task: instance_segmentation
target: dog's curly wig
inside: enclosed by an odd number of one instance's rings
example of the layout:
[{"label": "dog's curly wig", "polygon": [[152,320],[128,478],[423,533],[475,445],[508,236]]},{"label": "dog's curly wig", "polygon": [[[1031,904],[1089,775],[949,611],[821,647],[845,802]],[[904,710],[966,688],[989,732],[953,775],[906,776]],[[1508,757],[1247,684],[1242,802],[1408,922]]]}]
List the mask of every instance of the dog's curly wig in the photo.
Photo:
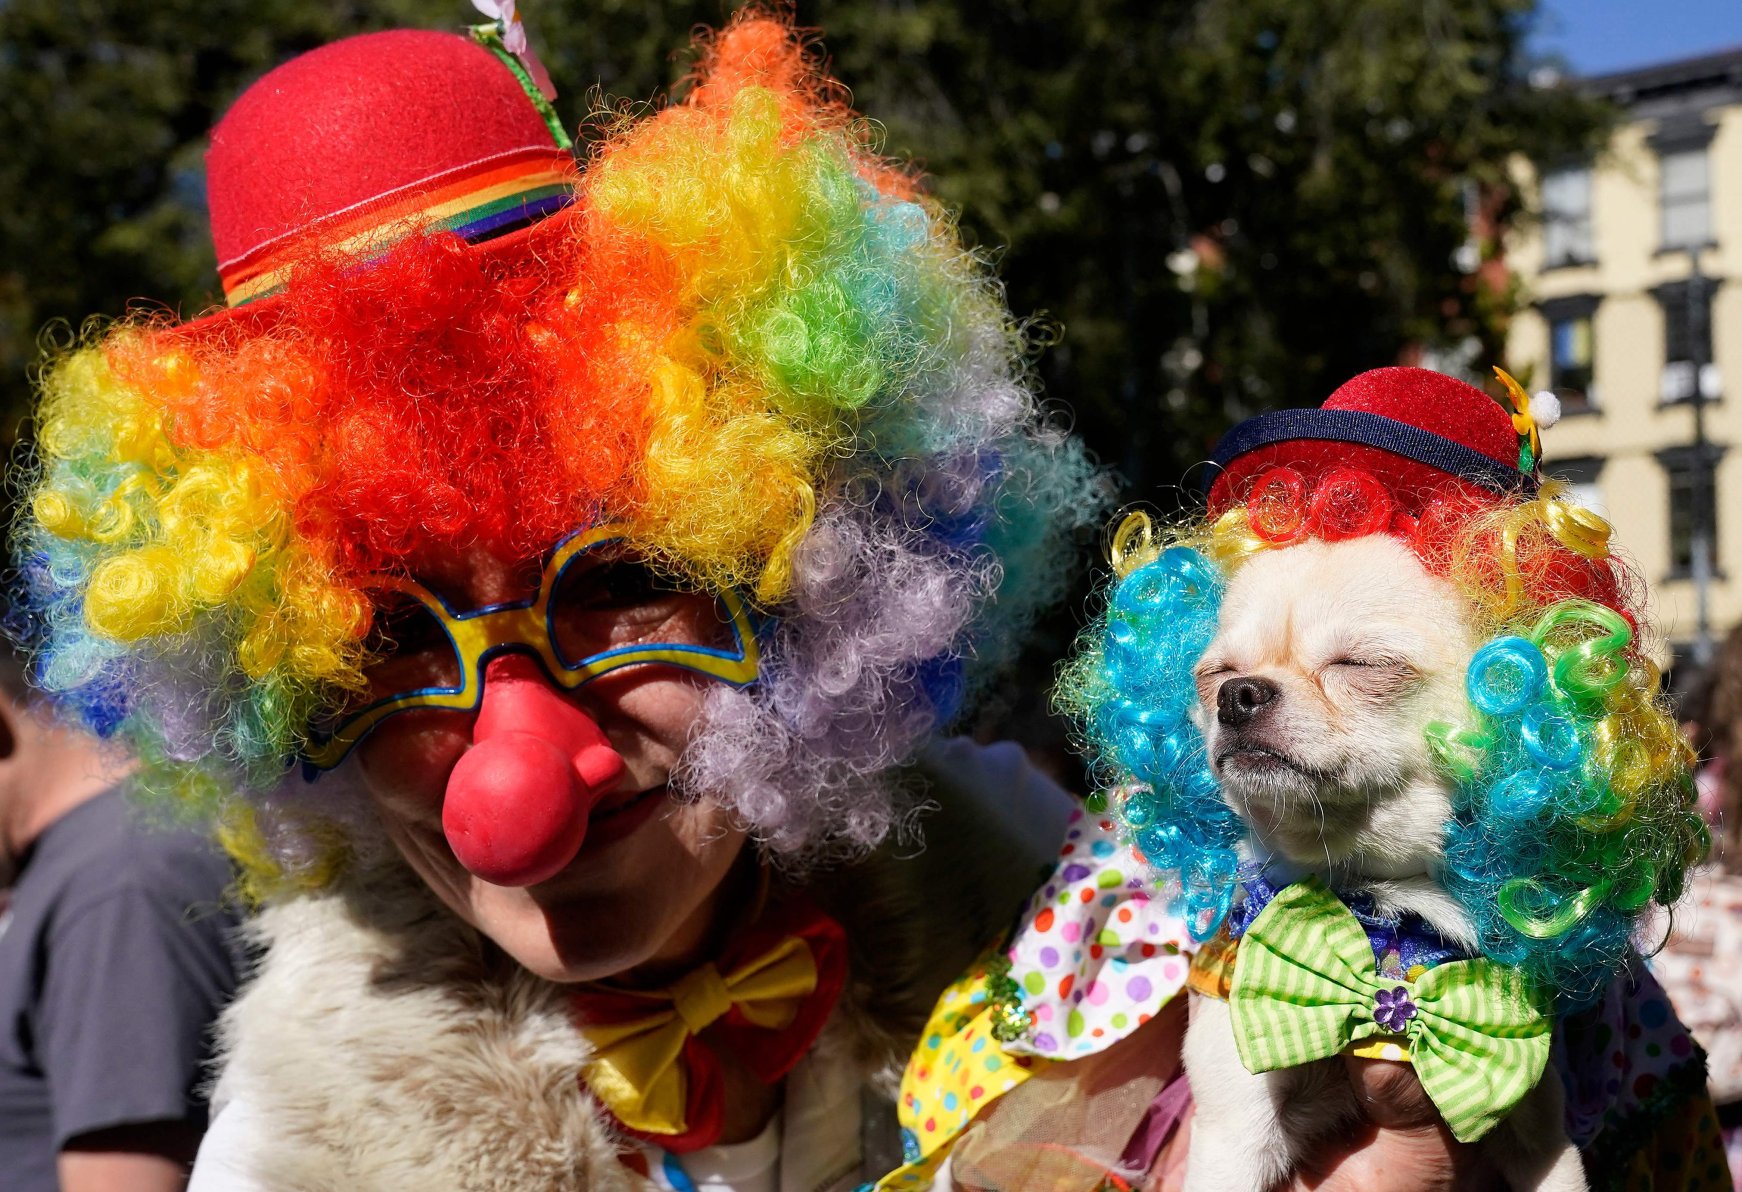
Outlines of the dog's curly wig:
[{"label": "dog's curly wig", "polygon": [[1221,586],[1248,558],[1310,538],[1332,541],[1383,532],[1403,538],[1429,571],[1450,581],[1464,596],[1480,647],[1467,671],[1468,712],[1462,723],[1424,725],[1432,750],[1457,790],[1441,878],[1475,926],[1484,955],[1520,968],[1565,1009],[1591,1001],[1625,961],[1633,930],[1649,903],[1672,904],[1708,839],[1692,800],[1691,753],[1659,691],[1659,673],[1640,643],[1640,587],[1608,547],[1608,526],[1549,482],[1533,495],[1481,502],[1452,492],[1428,502],[1418,518],[1399,513],[1379,480],[1355,468],[1333,468],[1314,483],[1279,465],[1255,477],[1247,500],[1216,518],[1157,532],[1143,513],[1126,518],[1112,543],[1115,574],[1105,612],[1084,636],[1060,680],[1057,705],[1077,720],[1099,779],[1130,784],[1115,808],[1134,844],[1179,897],[1194,934],[1207,939],[1226,915],[1238,878],[1235,852],[1244,827],[1222,801],[1190,710],[1197,698],[1191,669],[1216,632]]},{"label": "dog's curly wig", "polygon": [[752,12],[709,41],[685,98],[649,116],[611,116],[569,214],[536,226],[525,253],[481,259],[452,234],[413,236],[368,262],[328,255],[301,261],[268,316],[119,324],[51,362],[42,382],[38,457],[17,545],[28,600],[39,626],[39,681],[103,734],[121,733],[144,759],[147,788],[217,821],[260,881],[324,882],[345,834],[342,800],[306,787],[288,769],[320,712],[362,688],[372,614],[368,577],[416,571],[425,551],[485,549],[504,559],[533,559],[573,528],[607,517],[628,527],[631,545],[682,584],[746,592],[771,618],[759,684],[712,690],[677,780],[736,809],[773,851],[796,858],[875,843],[900,811],[889,771],[955,714],[980,675],[1004,662],[1034,611],[1062,591],[1063,536],[1104,509],[1099,483],[1078,447],[1041,418],[1024,372],[1026,345],[993,280],[909,173],[875,155],[869,134],[784,20]]}]

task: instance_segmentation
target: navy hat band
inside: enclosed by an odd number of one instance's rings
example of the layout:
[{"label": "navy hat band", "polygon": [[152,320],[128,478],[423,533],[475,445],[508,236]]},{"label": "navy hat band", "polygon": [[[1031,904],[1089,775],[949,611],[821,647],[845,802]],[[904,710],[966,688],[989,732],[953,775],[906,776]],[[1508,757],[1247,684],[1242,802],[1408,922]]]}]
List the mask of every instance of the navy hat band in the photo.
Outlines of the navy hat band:
[{"label": "navy hat band", "polygon": [[[1536,491],[1537,479],[1469,447],[1407,423],[1363,410],[1309,409],[1286,409],[1256,416],[1239,424],[1218,442],[1211,459],[1223,470],[1237,458],[1261,447],[1293,440],[1317,440],[1355,443],[1383,450],[1479,485],[1498,494]],[[1203,483],[1207,492],[1220,472],[1210,472]]]}]

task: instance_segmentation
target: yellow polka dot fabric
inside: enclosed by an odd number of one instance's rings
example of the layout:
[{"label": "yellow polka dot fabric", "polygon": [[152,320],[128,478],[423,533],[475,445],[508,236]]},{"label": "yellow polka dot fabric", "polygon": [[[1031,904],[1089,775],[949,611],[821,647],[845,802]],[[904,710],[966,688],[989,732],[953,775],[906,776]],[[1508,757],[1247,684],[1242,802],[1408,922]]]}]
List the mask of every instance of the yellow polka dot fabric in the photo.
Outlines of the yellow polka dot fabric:
[{"label": "yellow polka dot fabric", "polygon": [[[958,1136],[990,1103],[1053,1064],[1097,1053],[1135,1032],[1184,988],[1190,961],[1185,924],[1136,872],[1130,851],[1119,843],[1113,821],[1077,810],[1070,816],[1055,869],[1030,900],[1005,952],[993,950],[942,995],[903,1077],[898,1115],[903,1129],[905,1167],[880,1182],[878,1188],[909,1189],[928,1185]],[[1025,1021],[1020,1037],[1003,1044],[991,1033],[999,1014],[988,993],[988,967],[995,959],[1009,971],[1001,980],[1021,1001],[1016,1011]]]},{"label": "yellow polka dot fabric", "polygon": [[929,1186],[954,1141],[980,1111],[1052,1062],[1031,1056],[1007,1054],[991,1033],[992,1015],[987,990],[987,963],[995,953],[988,953],[963,977],[948,987],[937,1002],[919,1045],[909,1061],[902,1079],[898,1109],[904,1148],[904,1166],[877,1183],[879,1190],[904,1190]]}]

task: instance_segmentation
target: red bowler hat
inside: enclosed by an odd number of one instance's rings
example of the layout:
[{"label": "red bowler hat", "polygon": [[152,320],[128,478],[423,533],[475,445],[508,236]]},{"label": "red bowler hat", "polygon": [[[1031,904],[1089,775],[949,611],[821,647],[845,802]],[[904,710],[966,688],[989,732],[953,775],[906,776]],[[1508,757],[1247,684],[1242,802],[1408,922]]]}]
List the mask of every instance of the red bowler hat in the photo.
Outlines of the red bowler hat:
[{"label": "red bowler hat", "polygon": [[1534,471],[1536,445],[1528,398],[1502,374],[1521,412],[1510,415],[1490,394],[1450,376],[1422,368],[1390,367],[1364,372],[1342,385],[1318,409],[1287,409],[1260,415],[1239,424],[1219,442],[1211,458],[1220,467],[1209,477],[1209,513],[1215,517],[1248,498],[1252,481],[1272,467],[1290,467],[1310,484],[1332,468],[1349,467],[1369,473],[1387,489],[1398,510],[1415,516],[1431,498],[1451,492],[1491,501],[1497,496],[1533,492],[1539,484]]},{"label": "red bowler hat", "polygon": [[213,239],[228,306],[252,310],[281,290],[296,261],[327,251],[374,255],[409,235],[453,231],[486,255],[519,250],[531,226],[573,204],[578,171],[569,140],[526,66],[504,47],[498,26],[482,26],[470,35],[408,30],[358,35],[309,52],[274,69],[245,91],[214,129],[207,158],[207,187]]}]

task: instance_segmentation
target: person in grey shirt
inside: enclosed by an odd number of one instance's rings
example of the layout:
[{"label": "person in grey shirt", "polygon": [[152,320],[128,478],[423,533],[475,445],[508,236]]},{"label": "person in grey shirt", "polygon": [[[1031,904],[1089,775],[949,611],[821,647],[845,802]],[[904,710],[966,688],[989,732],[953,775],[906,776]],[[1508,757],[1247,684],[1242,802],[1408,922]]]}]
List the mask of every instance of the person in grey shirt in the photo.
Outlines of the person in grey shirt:
[{"label": "person in grey shirt", "polygon": [[140,824],[119,789],[125,772],[98,742],[29,708],[9,657],[0,664],[0,889],[10,887],[0,917],[0,1186],[12,1192],[180,1192],[207,1120],[202,1087],[212,1021],[236,989],[238,966],[232,951],[235,918],[224,902],[233,874],[221,854],[193,834],[152,830]]}]

